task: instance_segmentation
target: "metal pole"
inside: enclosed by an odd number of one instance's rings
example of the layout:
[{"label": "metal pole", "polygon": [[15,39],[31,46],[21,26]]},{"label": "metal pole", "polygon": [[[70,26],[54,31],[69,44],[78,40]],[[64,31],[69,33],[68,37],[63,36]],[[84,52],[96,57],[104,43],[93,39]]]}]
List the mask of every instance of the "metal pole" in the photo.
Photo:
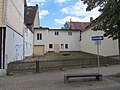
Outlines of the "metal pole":
[{"label": "metal pole", "polygon": [[3,62],[4,56],[3,58],[4,54],[3,51],[4,53],[4,47],[3,49],[4,45],[4,31],[3,30],[5,29],[1,28],[2,30],[2,41],[1,54],[2,54],[1,57],[1,68],[0,69],[3,69]]},{"label": "metal pole", "polygon": [[39,62],[40,61],[36,60],[36,73],[39,73]]},{"label": "metal pole", "polygon": [[99,53],[99,43],[100,43],[98,39],[97,41],[97,53],[98,65],[98,73],[100,73],[100,66]]}]

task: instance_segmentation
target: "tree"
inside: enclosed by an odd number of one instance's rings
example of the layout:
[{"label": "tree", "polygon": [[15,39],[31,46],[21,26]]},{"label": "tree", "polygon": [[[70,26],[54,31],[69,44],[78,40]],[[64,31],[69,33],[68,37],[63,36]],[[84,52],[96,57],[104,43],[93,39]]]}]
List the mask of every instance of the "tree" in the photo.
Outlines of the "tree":
[{"label": "tree", "polygon": [[64,25],[65,26],[61,28],[63,29],[70,29],[70,25],[69,22],[66,21]]},{"label": "tree", "polygon": [[101,30],[105,32],[104,35],[105,36],[107,36],[109,38],[113,38],[113,40],[118,39],[119,41],[119,55],[120,53],[120,0],[82,0],[84,4],[87,4],[88,5],[86,9],[86,11],[91,11],[93,9],[97,7],[99,7],[99,12],[100,10],[101,14],[98,18],[97,21],[98,22],[96,26],[92,28],[94,29],[92,30]]}]

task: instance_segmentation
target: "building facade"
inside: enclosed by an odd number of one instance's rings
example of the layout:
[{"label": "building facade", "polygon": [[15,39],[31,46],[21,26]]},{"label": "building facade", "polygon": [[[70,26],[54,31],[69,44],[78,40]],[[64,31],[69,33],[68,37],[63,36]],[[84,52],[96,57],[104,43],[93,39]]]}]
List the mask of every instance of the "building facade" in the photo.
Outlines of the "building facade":
[{"label": "building facade", "polygon": [[[91,27],[89,29],[89,27],[85,30],[82,32],[81,36],[80,51],[87,52],[88,53],[97,54],[97,46],[96,46],[94,41],[92,41],[92,36],[103,36],[104,32],[102,31],[95,31],[91,30],[93,26]],[[118,40],[113,40],[110,38],[106,37],[105,36],[103,40],[101,40],[101,44],[99,46],[99,52],[100,50],[99,54],[102,56],[110,56],[119,55],[118,42]]]},{"label": "building facade", "polygon": [[25,4],[24,19],[25,24],[24,33],[24,40],[23,41],[24,45],[24,49],[23,47],[24,51],[23,49],[24,57],[32,56],[33,54],[33,42],[34,44],[33,39],[34,33],[33,28],[35,27],[39,27],[39,12],[38,8],[39,10],[38,5],[34,6],[28,6]]},{"label": "building facade", "polygon": [[23,50],[23,56],[24,58],[30,56],[34,55],[33,54],[33,31],[31,30],[25,25],[24,32],[23,45],[24,45]]},{"label": "building facade", "polygon": [[51,51],[58,53],[61,51],[80,51],[80,46],[79,48],[80,42],[80,30],[75,30],[69,29],[70,30],[61,29],[57,29],[41,28],[35,28],[34,31],[34,55],[44,55],[46,52]]},{"label": "building facade", "polygon": [[8,62],[9,63],[15,61],[22,60],[27,56],[32,56],[33,54],[33,27],[39,27],[39,16],[38,5],[34,6],[27,6],[26,0],[0,0],[0,54],[1,52],[0,59],[0,75],[6,72]]},{"label": "building facade", "polygon": [[0,31],[1,36],[0,41],[1,42],[0,45],[0,51],[2,54],[0,56],[0,69],[2,69],[3,70],[7,68],[7,63],[9,63],[9,62],[23,59],[23,36],[24,20],[24,0],[1,0],[0,3]]}]

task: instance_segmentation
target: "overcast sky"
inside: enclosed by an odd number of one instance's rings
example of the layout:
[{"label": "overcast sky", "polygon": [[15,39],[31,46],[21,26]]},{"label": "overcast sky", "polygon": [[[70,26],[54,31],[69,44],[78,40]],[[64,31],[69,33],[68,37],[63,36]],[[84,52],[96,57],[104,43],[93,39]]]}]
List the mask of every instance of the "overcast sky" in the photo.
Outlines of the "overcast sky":
[{"label": "overcast sky", "polygon": [[101,14],[99,13],[97,8],[91,11],[87,12],[86,13],[86,9],[87,5],[84,5],[82,1],[80,0],[27,0],[27,4],[30,6],[33,6],[37,4],[39,5],[39,10],[40,22],[40,26],[44,27],[55,28],[61,28],[66,21],[70,21],[70,17],[72,20],[72,21],[81,22],[89,22],[90,19],[88,18],[93,17],[94,20],[96,18]]}]

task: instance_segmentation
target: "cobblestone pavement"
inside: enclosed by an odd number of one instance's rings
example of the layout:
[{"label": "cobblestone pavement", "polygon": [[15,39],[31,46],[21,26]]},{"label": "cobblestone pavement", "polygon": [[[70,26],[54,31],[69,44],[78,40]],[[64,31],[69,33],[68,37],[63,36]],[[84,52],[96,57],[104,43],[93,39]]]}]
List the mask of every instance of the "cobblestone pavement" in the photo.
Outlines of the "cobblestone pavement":
[{"label": "cobblestone pavement", "polygon": [[105,76],[104,78],[103,76],[103,81],[98,81],[94,79],[96,78],[82,78],[72,79],[71,78],[70,83],[64,84],[64,74],[67,73],[82,73],[97,72],[97,69],[95,68],[88,68],[78,69],[62,71],[55,71],[42,73],[34,74],[19,74],[11,76],[8,76],[0,77],[0,90],[120,90],[120,83],[113,81],[115,80],[111,80],[107,78],[106,77],[106,75],[110,75],[114,74],[119,73],[120,65],[115,65],[117,66],[102,67],[100,68],[100,72]]}]

